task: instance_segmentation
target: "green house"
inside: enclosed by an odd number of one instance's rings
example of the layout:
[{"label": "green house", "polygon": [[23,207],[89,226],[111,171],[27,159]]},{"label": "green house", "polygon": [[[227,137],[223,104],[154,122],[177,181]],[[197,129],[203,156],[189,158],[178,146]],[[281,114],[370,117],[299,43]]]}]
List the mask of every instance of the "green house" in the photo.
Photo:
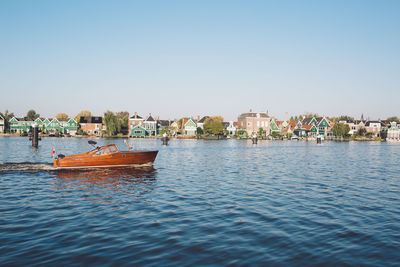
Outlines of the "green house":
[{"label": "green house", "polygon": [[34,121],[39,127],[43,125],[43,122],[41,118],[38,118]]},{"label": "green house", "polygon": [[184,124],[184,136],[196,136],[197,128],[197,126],[195,122],[191,119],[188,119]]},{"label": "green house", "polygon": [[317,125],[318,129],[320,133],[324,133],[325,131],[325,129],[329,129],[330,128],[330,124],[329,123],[324,116],[319,122]]},{"label": "green house", "polygon": [[78,127],[78,123],[73,119],[72,118],[66,121],[60,121],[60,132],[64,134],[75,135],[77,131]]},{"label": "green house", "polygon": [[16,119],[18,118],[13,117],[9,122],[10,132],[13,133],[18,133],[29,132],[30,130],[31,125],[35,122],[33,121],[26,120],[25,118]]},{"label": "green house", "polygon": [[305,125],[306,131],[306,135],[310,137],[316,137],[318,134],[318,128],[314,125]]},{"label": "green house", "polygon": [[11,133],[15,133],[22,132],[24,128],[22,127],[22,123],[21,123],[14,117],[9,121],[9,125],[10,131]]},{"label": "green house", "polygon": [[46,125],[45,126],[46,130],[48,134],[55,134],[56,132],[60,132],[60,123],[57,118],[54,118],[51,122]]},{"label": "green house", "polygon": [[134,125],[132,129],[130,135],[132,137],[145,137],[147,134],[147,132],[145,128],[139,125]]},{"label": "green house", "polygon": [[270,129],[271,133],[274,132],[280,132],[280,130],[275,121],[276,120],[271,120],[270,125]]}]

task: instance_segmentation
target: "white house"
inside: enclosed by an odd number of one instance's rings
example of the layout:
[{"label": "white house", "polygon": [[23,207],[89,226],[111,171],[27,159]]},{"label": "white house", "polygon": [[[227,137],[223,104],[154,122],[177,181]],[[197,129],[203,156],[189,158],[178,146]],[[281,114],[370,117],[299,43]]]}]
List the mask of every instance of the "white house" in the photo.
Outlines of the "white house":
[{"label": "white house", "polygon": [[0,115],[0,133],[3,133],[5,128],[5,122],[4,118]]},{"label": "white house", "polygon": [[235,128],[234,123],[233,121],[229,121],[229,123],[227,127],[226,128],[227,132],[228,130],[228,135],[235,135],[236,133],[236,126]]},{"label": "white house", "polygon": [[148,118],[143,122],[144,126],[144,127],[149,135],[150,136],[156,136],[157,134],[157,121],[149,114]]}]

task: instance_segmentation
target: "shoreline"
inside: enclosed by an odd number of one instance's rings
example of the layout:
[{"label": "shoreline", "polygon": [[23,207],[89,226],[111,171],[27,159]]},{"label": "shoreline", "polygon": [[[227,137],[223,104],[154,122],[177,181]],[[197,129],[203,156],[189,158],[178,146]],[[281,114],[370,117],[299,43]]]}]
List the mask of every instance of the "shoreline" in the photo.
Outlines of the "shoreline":
[{"label": "shoreline", "polygon": [[[97,138],[110,139],[162,139],[162,136],[152,136],[140,137],[118,136],[88,136],[90,135],[84,136],[79,135],[69,136],[58,136],[40,135],[41,138],[76,138],[97,139]],[[323,141],[344,142],[349,142],[353,141],[358,142],[388,142],[383,139],[382,140],[371,138],[342,138],[344,139],[336,138],[327,138]],[[250,140],[253,138],[224,138],[218,139],[204,138],[182,139],[175,137],[168,137],[170,141],[175,139],[180,140],[198,140],[215,141],[238,140]],[[287,141],[296,142],[300,141],[311,142],[316,142],[316,138],[305,138],[296,140],[284,139],[275,139],[259,138],[258,141]],[[29,136],[21,136],[20,134],[0,133],[0,137],[14,137],[29,138]]]}]

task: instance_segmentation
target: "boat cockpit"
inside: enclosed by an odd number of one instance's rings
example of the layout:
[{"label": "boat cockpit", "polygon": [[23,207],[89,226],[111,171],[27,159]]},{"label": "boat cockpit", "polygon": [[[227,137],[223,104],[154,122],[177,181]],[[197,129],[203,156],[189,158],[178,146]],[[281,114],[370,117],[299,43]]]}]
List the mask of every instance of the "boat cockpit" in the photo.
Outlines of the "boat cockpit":
[{"label": "boat cockpit", "polygon": [[93,155],[104,155],[119,152],[118,148],[113,144],[109,144],[111,145],[101,146],[103,147],[98,147],[90,151],[89,153]]}]

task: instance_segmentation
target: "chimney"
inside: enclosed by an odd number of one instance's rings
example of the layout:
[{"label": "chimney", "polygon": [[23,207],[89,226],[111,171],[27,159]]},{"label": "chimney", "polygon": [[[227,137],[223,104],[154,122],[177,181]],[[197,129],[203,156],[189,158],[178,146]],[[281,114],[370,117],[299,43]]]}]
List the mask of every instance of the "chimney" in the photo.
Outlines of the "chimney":
[{"label": "chimney", "polygon": [[137,118],[137,112],[135,112],[134,117],[136,120]]},{"label": "chimney", "polygon": [[252,111],[252,109],[250,109],[250,114]]},{"label": "chimney", "polygon": [[198,115],[197,120],[198,121],[200,121],[200,115]]}]

